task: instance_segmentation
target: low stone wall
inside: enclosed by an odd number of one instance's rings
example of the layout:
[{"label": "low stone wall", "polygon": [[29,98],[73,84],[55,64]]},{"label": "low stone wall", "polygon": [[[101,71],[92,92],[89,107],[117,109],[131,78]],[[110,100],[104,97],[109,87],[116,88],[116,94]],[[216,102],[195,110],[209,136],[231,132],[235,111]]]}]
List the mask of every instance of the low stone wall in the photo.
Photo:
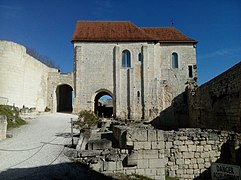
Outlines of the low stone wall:
[{"label": "low stone wall", "polygon": [[180,129],[177,131],[167,131],[152,129],[150,127],[146,129],[133,127],[116,126],[113,131],[117,141],[119,142],[121,148],[126,148],[131,150],[128,156],[128,162],[136,166],[132,167],[133,173],[141,174],[156,179],[160,179],[164,177],[165,173],[171,177],[177,177],[180,179],[192,179],[197,178],[210,179],[210,171],[211,163],[216,162],[231,164],[241,165],[241,161],[239,153],[241,145],[241,134],[235,134],[232,132],[212,130],[209,129],[203,130],[196,128],[184,129]]},{"label": "low stone wall", "polygon": [[125,173],[127,174],[134,173],[146,176],[155,179],[165,179],[165,161],[164,150],[165,146],[164,139],[164,131],[156,130],[148,126],[140,126],[142,127],[134,126],[130,127],[120,126],[115,126],[113,129],[114,136],[119,145],[121,149],[128,149],[128,154],[126,160],[126,169]]},{"label": "low stone wall", "polygon": [[4,115],[0,115],[0,141],[6,139],[7,127],[7,117]]},{"label": "low stone wall", "polygon": [[[98,132],[97,135],[91,135],[88,141],[86,141],[85,150],[78,150],[76,156],[79,161],[87,165],[91,168],[99,172],[106,174],[114,174],[118,173],[143,175],[155,179],[165,179],[165,175],[172,177],[176,177],[180,179],[210,179],[210,170],[211,164],[215,162],[236,165],[241,165],[241,134],[232,132],[213,130],[208,129],[190,128],[168,131],[154,129],[152,126],[140,124],[139,125],[121,126],[114,126],[112,129],[113,132]],[[79,143],[83,144],[81,138]]]}]

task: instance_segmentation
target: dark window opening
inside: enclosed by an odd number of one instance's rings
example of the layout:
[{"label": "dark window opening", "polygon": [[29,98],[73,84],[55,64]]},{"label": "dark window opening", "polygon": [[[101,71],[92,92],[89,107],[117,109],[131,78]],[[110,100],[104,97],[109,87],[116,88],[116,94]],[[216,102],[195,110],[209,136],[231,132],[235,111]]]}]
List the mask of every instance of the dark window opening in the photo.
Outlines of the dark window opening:
[{"label": "dark window opening", "polygon": [[178,64],[178,54],[176,53],[172,53],[172,68],[178,68],[179,67]]},{"label": "dark window opening", "polygon": [[193,76],[193,69],[192,65],[190,65],[188,66],[189,78],[192,78]]},{"label": "dark window opening", "polygon": [[141,62],[143,58],[142,55],[142,53],[139,53],[138,56],[138,61],[140,61]]},{"label": "dark window opening", "polygon": [[131,59],[130,52],[128,50],[124,50],[122,53],[122,67],[131,67]]}]

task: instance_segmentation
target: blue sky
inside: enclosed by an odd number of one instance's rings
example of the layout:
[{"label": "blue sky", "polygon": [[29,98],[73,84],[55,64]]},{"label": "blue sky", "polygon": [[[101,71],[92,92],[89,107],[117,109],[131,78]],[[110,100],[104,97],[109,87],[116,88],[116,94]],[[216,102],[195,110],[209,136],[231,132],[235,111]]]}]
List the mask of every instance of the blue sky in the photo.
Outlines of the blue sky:
[{"label": "blue sky", "polygon": [[16,42],[34,49],[43,56],[47,56],[60,66],[61,71],[68,72],[72,71],[73,67],[73,47],[71,40],[77,20],[128,20],[141,27],[171,26],[172,19],[175,27],[188,36],[198,41],[197,50],[198,79],[199,85],[204,83],[241,61],[241,0],[137,0],[41,0],[0,0],[0,40],[8,40]]}]

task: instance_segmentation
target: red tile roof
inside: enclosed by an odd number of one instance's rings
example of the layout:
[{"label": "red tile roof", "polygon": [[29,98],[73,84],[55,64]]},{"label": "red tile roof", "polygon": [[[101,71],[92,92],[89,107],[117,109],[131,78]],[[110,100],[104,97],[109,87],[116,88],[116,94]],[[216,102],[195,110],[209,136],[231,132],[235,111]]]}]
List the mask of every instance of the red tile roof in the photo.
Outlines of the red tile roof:
[{"label": "red tile roof", "polygon": [[151,35],[157,39],[161,42],[191,42],[196,43],[198,42],[186,36],[176,29],[177,28],[171,27],[158,27],[156,28],[140,28],[143,30],[147,33]]},{"label": "red tile roof", "polygon": [[132,23],[128,21],[78,21],[72,38],[72,42],[76,41],[89,42],[138,42],[142,41],[147,42],[145,41],[159,42],[157,41],[166,42],[197,42],[189,38],[184,35],[174,28],[140,28],[136,26]]}]

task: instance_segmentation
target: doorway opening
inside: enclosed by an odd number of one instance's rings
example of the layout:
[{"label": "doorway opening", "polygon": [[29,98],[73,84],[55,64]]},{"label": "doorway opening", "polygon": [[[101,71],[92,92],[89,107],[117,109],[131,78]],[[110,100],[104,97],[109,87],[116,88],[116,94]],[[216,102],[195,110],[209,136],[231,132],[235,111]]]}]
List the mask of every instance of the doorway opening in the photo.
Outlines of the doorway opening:
[{"label": "doorway opening", "polygon": [[72,109],[73,97],[72,99],[73,92],[73,88],[69,85],[63,84],[65,85],[59,85],[56,90],[57,104],[57,112],[72,112],[73,108]]},{"label": "doorway opening", "polygon": [[95,97],[95,107],[94,111],[96,115],[100,117],[111,118],[113,115],[113,99],[111,94],[107,92],[103,91],[101,92],[99,92]]}]

